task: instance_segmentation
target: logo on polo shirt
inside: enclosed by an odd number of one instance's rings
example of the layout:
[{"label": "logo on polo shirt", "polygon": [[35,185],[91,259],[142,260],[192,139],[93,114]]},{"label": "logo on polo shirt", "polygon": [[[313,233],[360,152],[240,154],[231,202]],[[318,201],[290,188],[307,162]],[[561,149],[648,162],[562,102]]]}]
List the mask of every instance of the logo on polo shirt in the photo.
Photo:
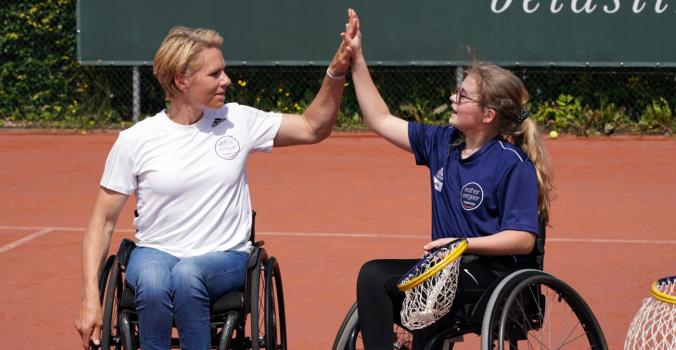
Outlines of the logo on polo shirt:
[{"label": "logo on polo shirt", "polygon": [[480,185],[475,182],[471,182],[466,184],[462,187],[461,194],[461,202],[463,209],[470,211],[475,209],[480,206],[483,200],[484,195],[483,190]]},{"label": "logo on polo shirt", "polygon": [[433,177],[434,187],[436,191],[441,192],[443,187],[444,175],[443,167],[436,172],[436,173]]},{"label": "logo on polo shirt", "polygon": [[225,118],[215,118],[211,125],[212,128],[214,128],[220,124],[227,119]]},{"label": "logo on polo shirt", "polygon": [[218,156],[222,158],[227,160],[231,160],[235,158],[238,154],[240,150],[240,146],[238,141],[234,137],[230,136],[226,136],[219,138],[216,142],[215,146],[215,150]]}]

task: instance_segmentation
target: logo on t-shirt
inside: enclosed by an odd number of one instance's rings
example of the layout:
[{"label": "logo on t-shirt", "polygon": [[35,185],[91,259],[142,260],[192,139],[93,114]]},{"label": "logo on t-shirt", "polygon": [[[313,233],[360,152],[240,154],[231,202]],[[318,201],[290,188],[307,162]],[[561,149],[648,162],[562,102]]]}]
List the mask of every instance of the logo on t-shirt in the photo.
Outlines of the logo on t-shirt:
[{"label": "logo on t-shirt", "polygon": [[227,160],[231,160],[235,158],[238,154],[240,150],[240,146],[238,141],[234,137],[230,136],[226,136],[219,138],[216,142],[215,146],[215,150],[218,156],[222,158]]},{"label": "logo on t-shirt", "polygon": [[434,188],[436,191],[441,192],[443,187],[444,175],[443,167],[436,172],[437,173],[433,176]]},{"label": "logo on t-shirt", "polygon": [[473,210],[477,208],[482,203],[484,195],[483,190],[480,185],[474,182],[466,183],[462,188],[461,193],[461,202],[463,209],[468,210]]}]

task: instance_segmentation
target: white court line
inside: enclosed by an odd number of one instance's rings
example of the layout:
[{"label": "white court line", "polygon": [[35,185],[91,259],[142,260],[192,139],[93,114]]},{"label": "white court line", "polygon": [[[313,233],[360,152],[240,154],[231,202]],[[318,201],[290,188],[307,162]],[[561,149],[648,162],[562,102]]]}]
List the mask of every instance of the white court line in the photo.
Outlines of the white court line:
[{"label": "white court line", "polygon": [[[425,240],[427,236],[423,235],[403,234],[399,235],[393,234],[369,233],[338,233],[316,232],[290,232],[256,231],[256,235],[269,236],[304,237],[351,238],[376,238],[399,239],[408,239]],[[676,245],[676,240],[643,240],[637,239],[633,240],[627,239],[604,239],[582,238],[560,238],[550,237],[546,239],[548,243],[579,243],[602,244],[631,244],[668,245]],[[26,231],[45,230],[54,231],[83,232],[85,229],[81,227],[55,227],[33,226],[4,226],[0,225],[0,230],[17,230]],[[127,233],[136,231],[133,229],[116,229],[115,232],[123,232]]]},{"label": "white court line", "polygon": [[617,239],[594,239],[572,238],[547,238],[547,242],[554,241],[552,242],[575,243],[597,243],[630,244],[676,244],[676,240],[639,240]]},{"label": "white court line", "polygon": [[[363,238],[418,239],[424,240],[428,237],[421,235],[412,235],[408,234],[400,235],[387,234],[369,233],[360,234],[344,233],[312,233],[290,232],[258,232],[257,230],[256,234],[271,236],[287,236],[310,237],[338,237]],[[553,238],[547,238],[547,242],[570,243],[591,243],[604,244],[608,243],[613,244],[676,244],[676,240],[638,240],[616,239],[597,239],[575,238]]]},{"label": "white court line", "polygon": [[44,228],[37,231],[23,238],[5,245],[6,246],[0,247],[0,254],[10,250],[26,243],[30,241],[46,234],[54,230],[50,228]]},{"label": "white court line", "polygon": [[[59,231],[82,232],[86,229],[82,227],[56,227],[34,226],[4,226],[0,225],[0,230],[12,230],[29,231],[45,229],[49,229],[55,231]],[[115,229],[115,232],[135,232],[135,229]]]}]

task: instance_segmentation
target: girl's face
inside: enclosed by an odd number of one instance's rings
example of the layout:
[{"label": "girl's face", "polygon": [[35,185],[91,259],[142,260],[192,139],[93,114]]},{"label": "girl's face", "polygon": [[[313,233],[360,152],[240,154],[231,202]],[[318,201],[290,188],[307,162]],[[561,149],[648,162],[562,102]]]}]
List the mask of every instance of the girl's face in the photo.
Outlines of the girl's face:
[{"label": "girl's face", "polygon": [[199,55],[197,59],[201,62],[200,67],[194,74],[187,78],[188,82],[186,93],[188,98],[193,105],[201,109],[206,108],[214,109],[221,108],[224,104],[226,87],[231,85],[231,79],[224,73],[225,63],[222,54],[219,48],[205,48]]},{"label": "girl's face", "polygon": [[451,125],[463,132],[467,132],[482,126],[485,112],[485,110],[479,103],[480,99],[479,92],[479,88],[476,80],[471,74],[464,79],[461,85],[457,88],[455,93],[450,96],[452,110],[449,122]]}]

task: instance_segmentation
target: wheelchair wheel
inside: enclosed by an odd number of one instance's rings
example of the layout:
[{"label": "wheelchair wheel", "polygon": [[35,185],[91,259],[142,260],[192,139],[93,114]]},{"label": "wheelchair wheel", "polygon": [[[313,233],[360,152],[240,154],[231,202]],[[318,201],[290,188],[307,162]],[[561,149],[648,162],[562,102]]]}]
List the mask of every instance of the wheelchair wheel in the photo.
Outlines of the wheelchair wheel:
[{"label": "wheelchair wheel", "polygon": [[230,349],[231,343],[235,329],[240,318],[240,314],[237,312],[228,312],[225,317],[223,323],[220,334],[216,334],[217,338],[218,350],[225,350]]},{"label": "wheelchair wheel", "polygon": [[134,343],[134,338],[138,339],[138,333],[135,325],[131,321],[131,316],[127,311],[123,311],[118,318],[119,340],[119,346],[116,347],[126,350],[134,350],[138,348]]},{"label": "wheelchair wheel", "polygon": [[111,254],[106,260],[103,266],[99,275],[99,283],[98,285],[99,289],[100,303],[103,307],[105,292],[106,294],[106,287],[110,271],[113,265],[116,261],[115,256]]},{"label": "wheelchair wheel", "polygon": [[266,265],[265,276],[265,309],[264,313],[265,323],[265,347],[269,350],[287,350],[286,333],[286,328],[284,302],[282,283],[279,265],[274,257],[270,257]]},{"label": "wheelchair wheel", "polygon": [[250,302],[251,330],[251,346],[252,350],[257,350],[265,348],[265,305],[265,270],[269,259],[265,250],[261,248],[258,254],[257,260],[251,274],[251,298]]},{"label": "wheelchair wheel", "polygon": [[495,349],[527,349],[536,348],[559,349],[607,349],[607,345],[599,324],[588,305],[576,291],[564,282],[544,272],[527,270],[521,273],[518,272],[507,277],[507,281],[496,289],[491,298],[493,302],[486,311],[482,331],[482,350]]},{"label": "wheelchair wheel", "polygon": [[111,349],[120,349],[120,337],[118,323],[118,307],[122,292],[122,276],[118,262],[117,257],[114,257],[114,261],[109,272],[105,295],[103,314],[103,320],[101,340],[101,349],[106,350]]},{"label": "wheelchair wheel", "polygon": [[[348,311],[338,331],[332,347],[333,350],[351,350],[364,349],[359,323],[357,303],[355,302]],[[393,349],[408,350],[412,349],[412,334],[406,329],[395,324],[393,324],[393,331],[395,336],[395,340],[393,345]]]}]

